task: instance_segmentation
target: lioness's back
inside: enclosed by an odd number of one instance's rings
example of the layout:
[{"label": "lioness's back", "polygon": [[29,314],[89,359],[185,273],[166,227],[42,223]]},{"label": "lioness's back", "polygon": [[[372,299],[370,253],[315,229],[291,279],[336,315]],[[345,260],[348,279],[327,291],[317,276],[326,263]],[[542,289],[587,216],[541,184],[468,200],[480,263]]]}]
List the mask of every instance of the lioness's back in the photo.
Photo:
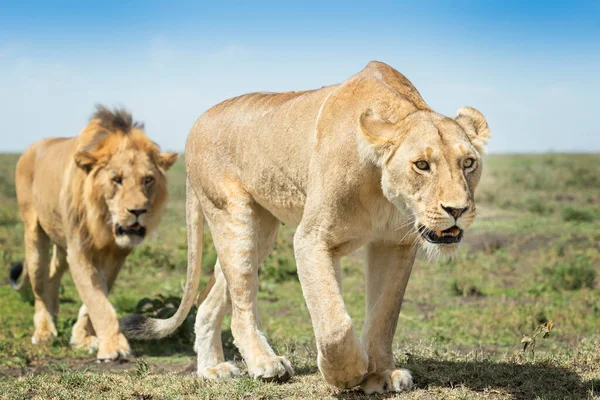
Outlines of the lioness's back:
[{"label": "lioness's back", "polygon": [[[302,214],[308,178],[308,166],[316,138],[316,122],[322,105],[336,86],[329,86],[321,89],[301,92],[269,93],[252,93],[224,101],[205,112],[197,121],[190,133],[186,147],[187,159],[200,164],[201,168],[188,168],[189,178],[210,189],[213,181],[237,179],[243,182],[244,189],[268,210],[286,223],[296,224]],[[273,191],[273,187],[281,188],[278,192]],[[268,171],[269,179],[264,179]],[[194,153],[201,157],[192,157]]]}]

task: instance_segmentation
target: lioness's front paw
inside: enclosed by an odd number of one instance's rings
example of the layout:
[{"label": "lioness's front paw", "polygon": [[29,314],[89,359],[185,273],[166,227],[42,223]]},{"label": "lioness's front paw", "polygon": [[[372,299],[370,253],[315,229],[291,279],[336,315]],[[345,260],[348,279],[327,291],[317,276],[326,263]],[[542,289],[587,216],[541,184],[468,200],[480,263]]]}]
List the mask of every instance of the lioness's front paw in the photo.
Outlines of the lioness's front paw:
[{"label": "lioness's front paw", "polygon": [[258,362],[248,371],[251,377],[255,379],[260,379],[266,381],[272,381],[283,382],[289,380],[294,375],[294,371],[292,365],[285,357],[276,356],[274,357],[266,358]]},{"label": "lioness's front paw", "polygon": [[213,367],[207,367],[202,370],[198,369],[198,375],[203,378],[208,379],[235,378],[234,377],[241,375],[241,371],[236,366],[229,362],[223,362]]},{"label": "lioness's front paw", "polygon": [[411,372],[405,369],[399,369],[395,370],[386,370],[386,371],[369,374],[361,385],[361,387],[365,394],[392,392],[398,392],[409,391],[413,389],[413,382]]},{"label": "lioness's front paw", "polygon": [[123,334],[119,333],[119,334],[112,338],[107,339],[101,338],[99,344],[99,348],[97,358],[100,361],[110,361],[120,359],[127,359],[131,357],[131,350],[126,338]]},{"label": "lioness's front paw", "polygon": [[318,366],[326,382],[340,389],[349,389],[358,385],[362,382],[364,377],[367,372],[368,364],[368,358],[361,346],[358,351],[354,354],[346,359],[343,363],[336,364],[330,363],[319,354],[318,359]]}]

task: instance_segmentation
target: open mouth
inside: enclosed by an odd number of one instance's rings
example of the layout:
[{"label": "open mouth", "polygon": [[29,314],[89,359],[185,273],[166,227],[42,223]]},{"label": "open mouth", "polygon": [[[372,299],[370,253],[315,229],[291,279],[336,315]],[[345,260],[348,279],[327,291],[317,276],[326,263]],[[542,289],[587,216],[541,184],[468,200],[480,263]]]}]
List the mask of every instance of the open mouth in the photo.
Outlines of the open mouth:
[{"label": "open mouth", "polygon": [[431,243],[438,244],[451,244],[458,243],[462,240],[463,230],[456,226],[453,226],[445,230],[430,230],[421,225],[419,227],[419,231],[424,239]]},{"label": "open mouth", "polygon": [[119,224],[116,224],[115,228],[115,232],[117,236],[122,236],[126,235],[144,237],[146,233],[146,228],[137,223],[134,224],[128,227],[124,227]]}]

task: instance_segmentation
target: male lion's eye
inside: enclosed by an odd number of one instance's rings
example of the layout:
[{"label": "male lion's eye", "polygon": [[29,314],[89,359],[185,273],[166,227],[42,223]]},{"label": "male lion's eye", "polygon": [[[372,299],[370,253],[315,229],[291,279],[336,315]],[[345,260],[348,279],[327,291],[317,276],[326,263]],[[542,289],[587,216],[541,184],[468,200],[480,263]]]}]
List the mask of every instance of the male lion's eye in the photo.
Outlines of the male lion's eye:
[{"label": "male lion's eye", "polygon": [[122,184],[122,177],[118,176],[116,176],[112,178],[112,181],[117,184],[120,185]]},{"label": "male lion's eye", "polygon": [[470,168],[474,166],[475,162],[476,161],[472,158],[468,158],[463,161],[463,167],[466,168]]},{"label": "male lion's eye", "polygon": [[420,170],[421,170],[425,171],[430,169],[429,163],[426,161],[420,160],[422,161],[419,161],[415,162],[415,166]]},{"label": "male lion's eye", "polygon": [[153,183],[154,182],[154,178],[150,176],[144,178],[144,183],[145,185],[149,185]]}]

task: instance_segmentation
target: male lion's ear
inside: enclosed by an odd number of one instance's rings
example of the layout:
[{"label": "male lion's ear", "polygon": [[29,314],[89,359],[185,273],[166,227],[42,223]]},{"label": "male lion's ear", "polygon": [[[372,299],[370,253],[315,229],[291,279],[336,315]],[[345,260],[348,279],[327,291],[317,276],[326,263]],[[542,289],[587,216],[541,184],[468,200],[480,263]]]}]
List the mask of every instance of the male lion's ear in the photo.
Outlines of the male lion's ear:
[{"label": "male lion's ear", "polygon": [[360,121],[361,135],[368,146],[361,146],[361,153],[376,164],[378,164],[382,161],[383,157],[388,150],[394,146],[394,125],[390,122],[381,118],[370,109],[369,109],[360,116]]},{"label": "male lion's ear", "polygon": [[161,153],[159,154],[158,155],[158,163],[160,167],[166,170],[167,170],[175,163],[178,158],[178,153]]},{"label": "male lion's ear", "polygon": [[88,172],[93,168],[97,161],[96,157],[89,153],[84,151],[79,151],[74,155],[74,159],[77,166],[82,169]]},{"label": "male lion's ear", "polygon": [[485,153],[485,144],[489,141],[491,134],[485,117],[476,109],[469,107],[461,107],[457,113],[455,119],[459,124],[464,129],[475,148],[481,153]]}]

